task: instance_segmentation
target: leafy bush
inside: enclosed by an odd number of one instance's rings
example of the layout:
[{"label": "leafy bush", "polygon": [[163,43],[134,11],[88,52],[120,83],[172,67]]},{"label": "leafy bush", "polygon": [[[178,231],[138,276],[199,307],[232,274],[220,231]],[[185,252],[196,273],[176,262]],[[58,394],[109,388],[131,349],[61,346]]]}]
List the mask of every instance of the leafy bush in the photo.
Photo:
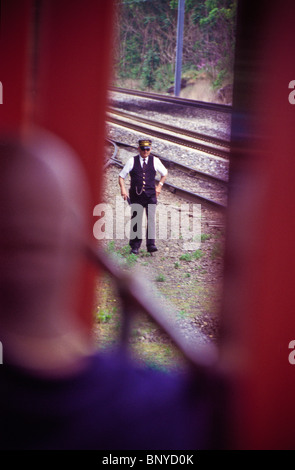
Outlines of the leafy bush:
[{"label": "leafy bush", "polygon": [[[140,79],[144,88],[151,88],[157,91],[166,91],[173,84],[176,55],[177,25],[177,16],[178,0],[160,0],[154,1],[132,0],[121,0],[117,15],[115,34],[116,34],[114,55],[115,67],[117,76],[122,79]],[[220,88],[224,83],[224,79],[231,80],[233,67],[235,39],[235,25],[237,0],[186,0],[185,7],[185,19],[183,45],[183,74],[189,70],[194,74],[202,70],[211,76],[214,88]]]}]

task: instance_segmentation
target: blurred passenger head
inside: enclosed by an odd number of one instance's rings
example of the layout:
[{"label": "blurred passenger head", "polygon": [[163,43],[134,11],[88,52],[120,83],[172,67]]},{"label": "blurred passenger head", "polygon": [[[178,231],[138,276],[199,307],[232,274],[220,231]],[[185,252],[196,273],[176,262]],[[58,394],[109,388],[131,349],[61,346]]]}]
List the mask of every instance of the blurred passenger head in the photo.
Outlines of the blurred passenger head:
[{"label": "blurred passenger head", "polygon": [[20,139],[16,137],[2,138],[0,144],[0,198],[1,202],[0,223],[0,320],[1,330],[10,329],[23,333],[51,335],[52,330],[62,323],[65,317],[69,321],[73,319],[75,300],[79,282],[79,275],[82,264],[82,247],[87,235],[87,187],[83,172],[73,152],[62,141],[50,134],[38,131]]}]

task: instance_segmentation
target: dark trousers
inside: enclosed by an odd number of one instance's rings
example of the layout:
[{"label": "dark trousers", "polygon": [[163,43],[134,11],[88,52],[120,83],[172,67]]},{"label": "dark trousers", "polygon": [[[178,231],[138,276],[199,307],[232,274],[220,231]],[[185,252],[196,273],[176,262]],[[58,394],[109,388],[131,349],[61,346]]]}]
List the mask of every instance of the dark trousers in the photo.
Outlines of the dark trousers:
[{"label": "dark trousers", "polygon": [[142,232],[143,214],[145,211],[147,218],[146,243],[147,248],[152,245],[155,245],[156,217],[156,208],[157,200],[156,196],[149,197],[144,194],[131,198],[130,197],[131,209],[131,216],[130,239],[129,244],[132,249],[139,249],[142,243]]}]

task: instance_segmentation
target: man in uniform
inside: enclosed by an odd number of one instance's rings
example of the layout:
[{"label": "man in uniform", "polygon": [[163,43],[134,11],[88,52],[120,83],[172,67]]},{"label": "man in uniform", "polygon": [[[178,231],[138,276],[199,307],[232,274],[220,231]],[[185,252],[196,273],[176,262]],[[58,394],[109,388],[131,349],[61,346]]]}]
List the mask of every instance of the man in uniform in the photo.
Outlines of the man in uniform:
[{"label": "man in uniform", "polygon": [[[130,174],[131,180],[131,184],[129,192],[131,208],[132,208],[131,225],[131,231],[129,244],[131,248],[131,253],[138,254],[142,241],[142,222],[143,210],[145,209],[147,217],[147,223],[146,246],[149,253],[157,251],[155,243],[155,217],[157,200],[167,176],[168,171],[158,158],[150,154],[152,143],[150,139],[138,140],[139,147],[138,148],[139,154],[129,159],[122,170],[119,175],[119,183],[121,190],[121,194],[125,201],[128,199],[124,181],[127,175]],[[157,187],[155,184],[155,176],[158,171],[161,177]]]}]

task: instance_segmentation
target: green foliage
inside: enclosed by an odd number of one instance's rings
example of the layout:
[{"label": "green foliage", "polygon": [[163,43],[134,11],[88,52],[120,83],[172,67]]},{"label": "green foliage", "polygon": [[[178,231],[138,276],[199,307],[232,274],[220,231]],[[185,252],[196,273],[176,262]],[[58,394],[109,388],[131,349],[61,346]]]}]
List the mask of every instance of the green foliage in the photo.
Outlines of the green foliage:
[{"label": "green foliage", "polygon": [[123,258],[125,260],[126,266],[130,267],[134,266],[137,262],[137,255],[133,254],[135,253],[130,253],[130,247],[129,245],[125,245],[119,250],[118,251],[118,256]]},{"label": "green foliage", "polygon": [[181,318],[185,317],[187,314],[186,310],[181,310],[178,312],[178,316]]},{"label": "green foliage", "polygon": [[201,235],[201,241],[204,242],[207,240],[208,240],[212,237],[210,236],[212,235],[204,233],[202,234]]},{"label": "green foliage", "polygon": [[192,255],[193,258],[196,259],[200,259],[204,255],[201,250],[196,250]]},{"label": "green foliage", "polygon": [[97,313],[96,316],[97,322],[102,323],[107,323],[111,320],[113,316],[117,311],[117,307],[113,307],[110,311],[108,308],[100,308]]},{"label": "green foliage", "polygon": [[178,8],[178,0],[170,0],[170,7],[172,10]]},{"label": "green foliage", "polygon": [[137,255],[130,253],[130,246],[126,245],[117,250],[115,246],[115,244],[114,240],[111,240],[108,244],[107,248],[107,252],[112,254],[118,257],[119,260],[124,260],[126,264],[126,266],[130,267],[134,266],[137,262]]},{"label": "green foliage", "polygon": [[233,65],[234,55],[235,35],[236,1],[222,0],[205,0],[202,15],[197,18],[198,24],[202,33],[201,38],[200,45],[204,62],[206,62],[206,69],[211,74],[213,81],[213,88],[217,88],[221,87],[227,77],[231,76]]},{"label": "green foliage", "polygon": [[217,75],[215,79],[212,83],[213,89],[217,89],[221,88],[222,85],[227,75],[227,73],[226,69],[222,69]]},{"label": "green foliage", "polygon": [[108,243],[107,250],[109,253],[113,253],[115,250],[115,242],[116,241],[112,240]]},{"label": "green foliage", "polygon": [[159,57],[157,52],[151,48],[147,51],[147,52],[144,57],[142,71],[142,75],[143,83],[144,87],[149,88],[153,86],[155,82],[155,78],[154,71],[157,67],[159,63]]},{"label": "green foliage", "polygon": [[[115,64],[118,78],[124,79],[128,78],[140,81],[143,88],[153,89],[157,91],[167,91],[174,81],[175,56],[176,44],[178,0],[121,0],[119,3],[120,7],[117,16],[116,37]],[[222,86],[226,79],[232,75],[235,39],[235,24],[237,0],[185,0],[185,19],[183,49],[183,70],[195,72],[202,70],[211,76],[214,89]]]},{"label": "green foliage", "polygon": [[129,267],[130,267],[137,263],[137,255],[136,255],[132,253],[126,256],[126,262]]},{"label": "green foliage", "polygon": [[179,259],[182,261],[186,261],[191,262],[189,261],[197,260],[204,256],[204,255],[201,250],[197,250],[192,253],[185,253],[181,255]]},{"label": "green foliage", "polygon": [[190,253],[185,253],[181,255],[179,259],[182,261],[192,261],[192,254]]},{"label": "green foliage", "polygon": [[174,83],[174,74],[173,65],[168,63],[160,66],[154,71],[154,80],[155,78],[154,87],[155,91],[167,91]]}]

